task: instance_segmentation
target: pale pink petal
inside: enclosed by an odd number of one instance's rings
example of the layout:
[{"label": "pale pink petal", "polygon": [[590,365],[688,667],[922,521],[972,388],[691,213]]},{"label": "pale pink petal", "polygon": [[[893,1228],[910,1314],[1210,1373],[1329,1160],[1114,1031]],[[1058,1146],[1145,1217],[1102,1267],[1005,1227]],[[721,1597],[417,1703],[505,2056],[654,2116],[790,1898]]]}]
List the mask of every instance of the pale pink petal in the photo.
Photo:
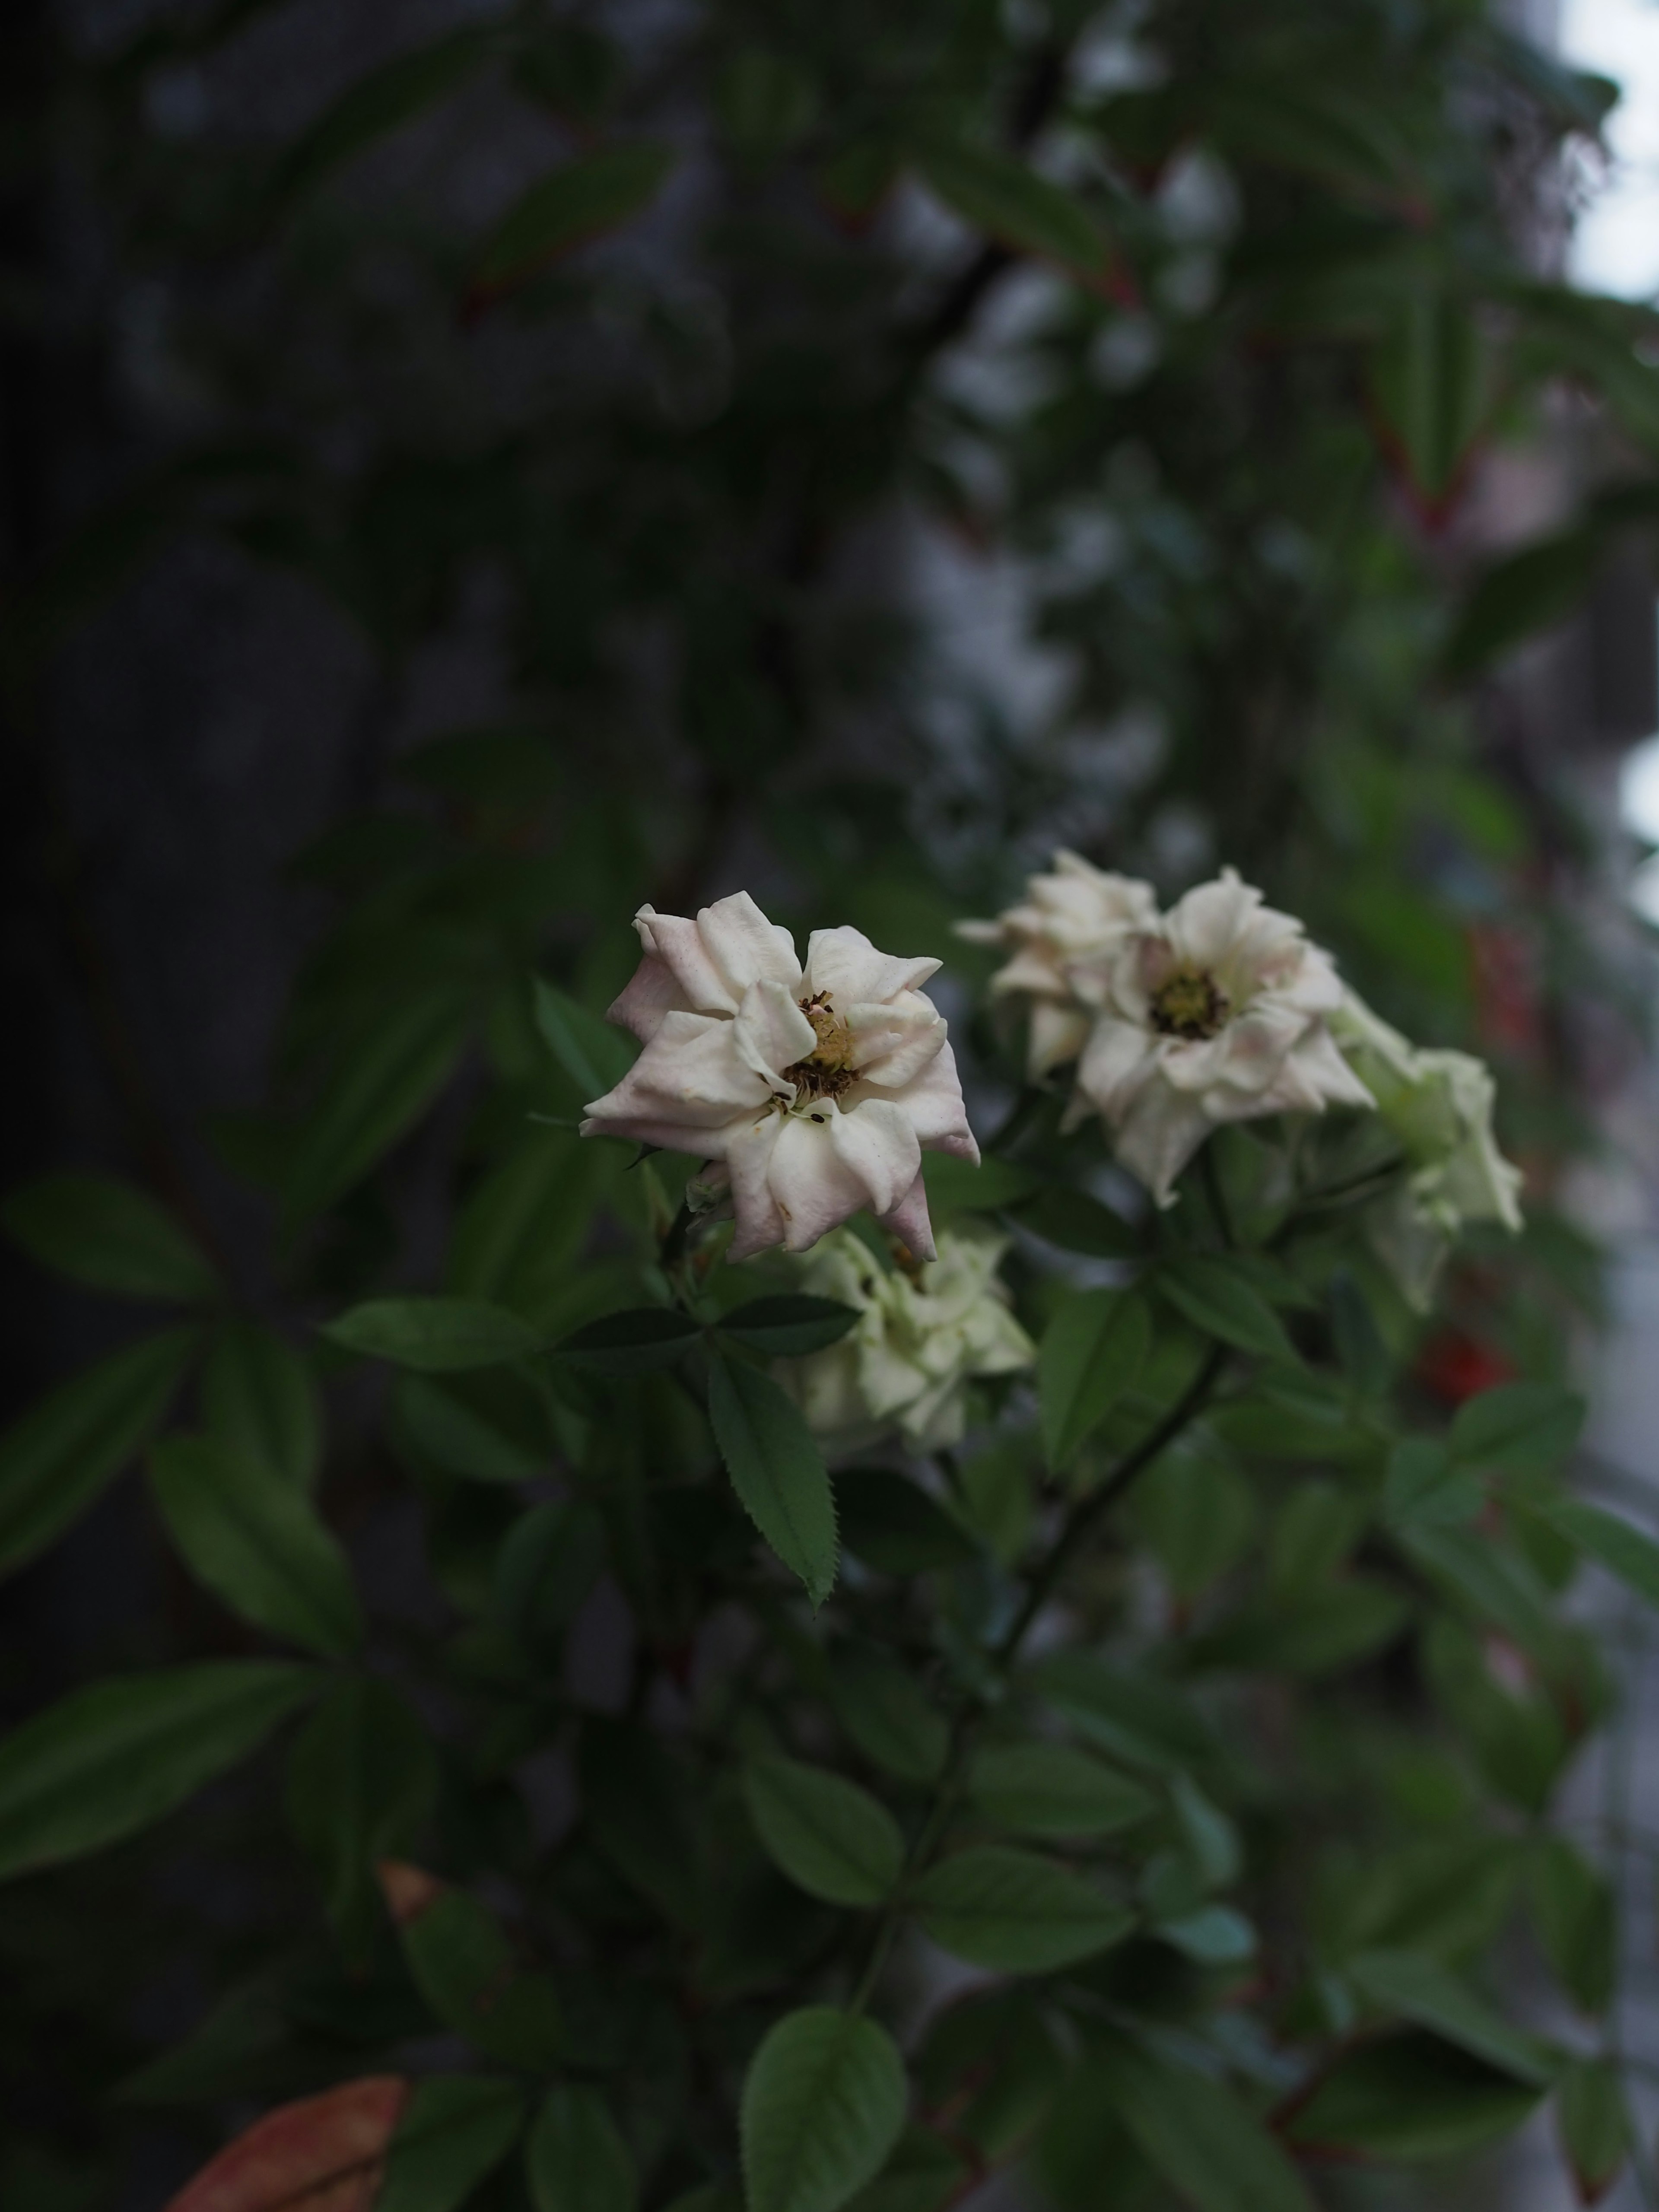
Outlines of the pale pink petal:
[{"label": "pale pink petal", "polygon": [[790,1252],[801,1251],[866,1206],[868,1194],[860,1176],[838,1152],[830,1130],[833,1111],[829,1103],[810,1114],[782,1115],[768,1173],[770,1193],[784,1224],[783,1245]]},{"label": "pale pink petal", "polygon": [[853,1062],[867,1079],[894,1090],[908,1082],[933,1059],[947,1040],[947,1025],[929,1000],[919,994],[907,994],[890,1004],[866,1001],[854,1004],[841,1014],[854,1040]]},{"label": "pale pink petal", "polygon": [[739,994],[734,994],[711,957],[697,922],[684,917],[659,915],[647,905],[640,909],[634,921],[648,957],[653,957],[669,969],[679,988],[681,1006],[702,1012],[734,1014]]},{"label": "pale pink petal", "polygon": [[813,992],[828,991],[837,1006],[845,1007],[860,1001],[888,1000],[920,986],[937,972],[943,963],[933,957],[902,958],[881,953],[861,932],[849,927],[813,932],[810,937],[806,966],[807,987]]},{"label": "pale pink petal", "polygon": [[740,890],[700,911],[696,925],[709,957],[726,981],[735,1006],[750,985],[760,981],[775,981],[798,996],[802,974],[790,933],[770,922],[749,893]]},{"label": "pale pink petal", "polygon": [[[890,1096],[906,1114],[923,1149],[934,1149],[978,1163],[979,1150],[969,1123],[952,1049],[947,1041],[915,1077],[896,1091],[876,1088],[873,1096]],[[860,1100],[872,1093],[860,1083],[853,1097]]]},{"label": "pale pink petal", "polygon": [[842,1164],[857,1176],[865,1192],[864,1204],[878,1215],[896,1206],[921,1170],[921,1148],[915,1127],[901,1104],[882,1098],[866,1098],[847,1113],[831,1112],[827,1124],[831,1141]]},{"label": "pale pink petal", "polygon": [[727,1133],[724,1152],[736,1225],[727,1255],[732,1261],[743,1260],[783,1243],[787,1226],[772,1194],[769,1177],[773,1157],[785,1119],[770,1110],[760,1116],[735,1126]]},{"label": "pale pink petal", "polygon": [[687,1003],[675,972],[653,953],[647,953],[628,984],[607,1010],[606,1020],[629,1030],[643,1042],[650,1041],[668,1011],[686,1010]]},{"label": "pale pink petal", "polygon": [[879,1225],[890,1235],[897,1237],[917,1259],[930,1261],[937,1257],[923,1176],[919,1171],[911,1187],[896,1208],[879,1218]]},{"label": "pale pink petal", "polygon": [[777,981],[763,981],[751,985],[745,993],[733,1026],[733,1044],[739,1059],[765,1083],[770,1093],[793,1099],[795,1087],[781,1072],[811,1054],[817,1045],[817,1035],[790,989]]},{"label": "pale pink petal", "polygon": [[1279,1000],[1271,998],[1255,1001],[1210,1039],[1200,1041],[1171,1040],[1164,1055],[1164,1073],[1175,1088],[1194,1092],[1212,1085],[1225,1085],[1242,1091],[1259,1092],[1271,1085],[1285,1058],[1307,1029],[1306,1019]]}]

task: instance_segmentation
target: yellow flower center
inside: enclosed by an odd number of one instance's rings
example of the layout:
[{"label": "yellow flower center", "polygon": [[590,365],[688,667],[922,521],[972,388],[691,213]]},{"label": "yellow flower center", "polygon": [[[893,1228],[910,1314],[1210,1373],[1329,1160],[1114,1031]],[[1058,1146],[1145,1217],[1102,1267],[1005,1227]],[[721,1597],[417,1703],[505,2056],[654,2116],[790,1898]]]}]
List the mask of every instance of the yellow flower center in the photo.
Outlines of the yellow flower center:
[{"label": "yellow flower center", "polygon": [[1152,1026],[1161,1033],[1190,1041],[1201,1041],[1215,1036],[1227,1020],[1231,1003],[1209,974],[1188,970],[1175,973],[1152,994],[1149,1011]]},{"label": "yellow flower center", "polygon": [[813,1052],[781,1071],[784,1078],[796,1086],[798,1105],[810,1100],[838,1097],[857,1079],[858,1070],[850,1064],[854,1048],[853,1037],[829,1005],[827,993],[817,993],[798,1003],[812,1028],[817,1041]]}]

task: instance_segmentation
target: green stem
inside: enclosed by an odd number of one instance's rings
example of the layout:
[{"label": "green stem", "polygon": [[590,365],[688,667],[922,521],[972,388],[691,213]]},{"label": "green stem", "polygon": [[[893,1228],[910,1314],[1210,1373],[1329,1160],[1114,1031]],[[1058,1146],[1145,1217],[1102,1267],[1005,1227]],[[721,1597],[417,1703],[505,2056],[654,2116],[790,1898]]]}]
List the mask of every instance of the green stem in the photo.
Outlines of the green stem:
[{"label": "green stem", "polygon": [[[1177,1403],[1099,1486],[1074,1507],[1053,1548],[1035,1574],[1018,1614],[991,1655],[998,1674],[1008,1673],[1031,1626],[1074,1554],[1114,1504],[1202,1407],[1226,1359],[1225,1348],[1217,1346]],[[954,1808],[981,1714],[964,1700],[953,1718],[949,1751],[929,1813],[906,1860],[904,1869],[883,1912],[863,1970],[848,2005],[850,2014],[861,2014],[872,1996],[907,1907],[909,1891],[929,1863]]]},{"label": "green stem", "polygon": [[1022,1607],[993,1656],[1000,1671],[1010,1666],[1038,1613],[1051,1595],[1073,1557],[1111,1508],[1118,1503],[1136,1480],[1201,1410],[1228,1357],[1224,1346],[1214,1346],[1196,1376],[1169,1413],[1101,1483],[1074,1506],[1052,1549],[1033,1577]]}]

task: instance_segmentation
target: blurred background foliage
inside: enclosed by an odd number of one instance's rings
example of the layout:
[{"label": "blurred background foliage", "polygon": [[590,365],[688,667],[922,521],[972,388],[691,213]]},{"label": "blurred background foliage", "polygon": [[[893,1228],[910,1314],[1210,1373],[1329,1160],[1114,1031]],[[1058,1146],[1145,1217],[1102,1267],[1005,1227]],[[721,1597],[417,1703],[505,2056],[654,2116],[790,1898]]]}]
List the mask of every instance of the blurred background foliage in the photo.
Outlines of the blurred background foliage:
[{"label": "blurred background foliage", "polygon": [[[598,1008],[632,964],[635,907],[682,910],[742,883],[793,927],[851,921],[900,950],[945,950],[956,915],[994,911],[1060,843],[1175,890],[1227,861],[1305,921],[1373,1004],[1424,1042],[1468,1044],[1497,1065],[1509,1148],[1527,1164],[1530,1226],[1520,1255],[1467,1260],[1418,1370],[1428,1397],[1563,1367],[1574,1318],[1595,1313],[1595,1255],[1551,1198],[1594,1138],[1594,1097],[1634,1050],[1640,998],[1588,894],[1597,864],[1567,751],[1599,736],[1562,657],[1513,655],[1573,614],[1659,512],[1659,318],[1569,290],[1556,273],[1575,174],[1614,89],[1563,67],[1474,0],[910,0],[908,5],[325,6],[296,0],[143,5],[10,9],[3,74],[8,470],[4,677],[22,922],[58,942],[85,1039],[20,1066],[27,1153],[49,1161],[61,1140],[52,1084],[102,1086],[104,1155],[178,1208],[261,1313],[301,1320],[431,1268],[459,1202],[450,1286],[489,1279],[547,1328],[573,1326],[605,1289],[568,1289],[567,1194],[522,1165],[525,1111],[569,1112],[534,1042],[523,979],[537,966]],[[202,549],[275,609],[265,659],[317,830],[293,856],[278,966],[293,969],[264,1097],[178,1096],[166,1075],[167,1018],[129,1003],[75,772],[76,719],[100,713],[99,655],[188,663],[217,651],[213,596],[176,580]],[[0,1907],[16,2136],[8,2193],[39,2209],[155,2203],[179,2142],[112,2087],[303,1908],[281,1854],[222,1856],[246,1809],[236,1796]],[[160,1568],[137,1507],[124,1531],[137,1599],[89,1560],[40,1571],[8,1655],[15,1709],[94,1663],[235,1647],[234,1629]],[[947,996],[982,1116],[1008,1090],[975,997],[986,956],[955,946]],[[181,824],[166,877],[190,933],[213,933],[212,860]],[[370,1446],[346,1444],[329,1475],[332,1517],[362,1520],[389,1480]],[[449,1577],[461,1588],[500,1534],[473,1494],[458,1500]],[[349,635],[348,683],[293,610],[293,579]],[[281,749],[228,803],[284,809]],[[623,1216],[649,1210],[649,1188],[584,1161]],[[321,1965],[298,2007],[327,2046],[331,1986]],[[504,1788],[469,1817],[512,1820]]]}]

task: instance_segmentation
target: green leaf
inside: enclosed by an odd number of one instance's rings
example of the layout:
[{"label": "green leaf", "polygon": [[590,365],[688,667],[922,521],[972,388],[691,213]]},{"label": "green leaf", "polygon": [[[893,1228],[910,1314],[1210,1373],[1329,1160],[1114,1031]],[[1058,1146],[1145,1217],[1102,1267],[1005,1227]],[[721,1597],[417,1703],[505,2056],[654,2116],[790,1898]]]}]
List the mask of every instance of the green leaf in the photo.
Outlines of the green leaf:
[{"label": "green leaf", "polygon": [[1136,1767],[1164,1772],[1206,1765],[1216,1760],[1218,1746],[1193,1705],[1180,1690],[1148,1674],[1127,1672],[1089,1651],[1059,1652],[1037,1662],[1028,1672],[1030,1685],[1112,1756]]},{"label": "green leaf", "polygon": [[374,2200],[374,2212],[458,2212],[478,2185],[507,2155],[524,2125],[525,2094],[516,2083],[478,2075],[437,2075],[418,2081],[400,2117],[387,2154],[384,2178]]},{"label": "green leaf", "polygon": [[593,1507],[565,1498],[538,1504],[520,1518],[498,1551],[490,1592],[490,1613],[504,1632],[539,1656],[561,1632],[590,1592],[605,1562],[604,1526]]},{"label": "green leaf", "polygon": [[720,1328],[747,1346],[767,1356],[803,1356],[824,1348],[842,1339],[860,1318],[856,1310],[833,1300],[798,1294],[767,1297],[747,1302],[723,1317]]},{"label": "green leaf", "polygon": [[314,1693],[319,1679],[312,1668],[276,1662],[223,1661],[131,1674],[82,1688],[15,1729],[0,1745],[0,1878],[82,1856],[151,1825],[255,1748],[277,1723]]},{"label": "green leaf", "polygon": [[537,1028],[557,1062],[588,1103],[620,1082],[636,1057],[637,1047],[629,1034],[610,1024],[540,977],[532,982],[533,1013]]},{"label": "green leaf", "polygon": [[1157,1923],[1155,1932],[1158,1937],[1198,1965],[1211,1967],[1237,1966],[1254,1955],[1258,1947],[1256,1934],[1249,1921],[1232,1907],[1213,1904]]},{"label": "green leaf", "polygon": [[1121,1941],[1133,1926],[1133,1915],[1079,1875],[1034,1854],[1010,1847],[986,1845],[961,1850],[936,1863],[913,1888],[912,1902],[926,1931],[941,1948],[972,1964],[1005,1972],[1045,1972],[1088,1958]]},{"label": "green leaf", "polygon": [[491,298],[529,279],[561,255],[621,227],[653,204],[678,160],[675,149],[663,143],[642,140],[604,148],[572,160],[531,185],[499,222],[478,260],[471,294],[476,301]]},{"label": "green leaf", "polygon": [[962,218],[1014,249],[1042,255],[1090,277],[1105,275],[1111,263],[1110,242],[1095,219],[1069,192],[1012,156],[968,143],[938,141],[920,152],[918,167],[929,187]]},{"label": "green leaf", "polygon": [[412,1978],[437,2018],[483,2053],[511,2066],[546,2073],[562,2059],[567,2051],[556,1992],[549,1976],[520,1971],[512,1948],[495,1918],[480,1900],[464,1890],[442,1887],[407,1918],[399,1931]]},{"label": "green leaf", "polygon": [[1346,1973],[1364,1998],[1379,2008],[1432,2033],[1474,2057],[1529,2084],[1547,2084],[1554,2069],[1551,2060],[1540,2044],[1514,2028],[1437,1962],[1418,1952],[1372,1950],[1349,1962]]},{"label": "green leaf", "polygon": [[453,1394],[422,1375],[400,1376],[393,1397],[393,1419],[398,1432],[424,1459],[446,1471],[471,1480],[501,1484],[520,1484],[546,1470],[550,1453],[532,1449],[490,1422]]},{"label": "green leaf", "polygon": [[286,1170],[283,1192],[285,1216],[290,1225],[299,1224],[350,1191],[426,1111],[455,1072],[473,1025],[472,997],[446,988],[396,1005],[358,1040],[335,1072],[309,1115]]},{"label": "green leaf", "polygon": [[322,1425],[316,1388],[309,1362],[275,1331],[255,1321],[232,1321],[216,1331],[202,1378],[202,1408],[206,1428],[228,1448],[270,1471],[297,1489],[308,1490],[315,1482],[321,1455]]},{"label": "green leaf", "polygon": [[1416,288],[1401,301],[1370,358],[1370,389],[1389,437],[1419,490],[1437,500],[1452,489],[1487,413],[1491,395],[1487,349],[1480,322],[1468,302],[1429,286]]},{"label": "green leaf", "polygon": [[1659,1607],[1659,1543],[1621,1518],[1579,1499],[1560,1498],[1550,1502],[1528,1500],[1528,1510],[1583,1553],[1590,1556],[1651,1605]]},{"label": "green leaf", "polygon": [[786,1566],[799,1578],[815,1610],[824,1602],[836,1580],[836,1528],[833,1492],[819,1448],[798,1409],[775,1381],[751,1367],[732,1362],[710,1351],[708,1413],[715,1440],[738,1496],[757,1528]]},{"label": "green leaf", "polygon": [[971,1771],[969,1789],[975,1803],[992,1819],[1015,1832],[1054,1839],[1111,1834],[1139,1823],[1157,1810],[1157,1800],[1145,1788],[1119,1775],[1087,1753],[1056,1744],[1035,1743],[989,1748],[979,1753]]},{"label": "green leaf", "polygon": [[1521,2127],[1538,2102],[1541,2092],[1428,2034],[1412,2033],[1359,2045],[1340,2057],[1286,2127],[1290,2142],[1327,2156],[1359,2156],[1400,2163],[1442,2162],[1467,2157]]},{"label": "green leaf", "polygon": [[1260,1513],[1254,1489],[1211,1443],[1195,1439],[1168,1449],[1139,1479],[1128,1501],[1129,1516],[1167,1575],[1173,1595],[1184,1602],[1197,1599],[1238,1559],[1250,1542]]},{"label": "green leaf", "polygon": [[823,2007],[809,2007],[788,2014],[770,2029],[751,2061],[741,2097],[740,2136],[748,2212],[838,2212],[883,2166],[902,2129],[908,2094],[902,2062],[889,2033],[874,2021]]},{"label": "green leaf", "polygon": [[437,1297],[378,1298],[361,1304],[322,1328],[321,1334],[343,1349],[426,1373],[458,1372],[527,1358],[543,1347],[539,1334],[516,1316],[483,1301]]},{"label": "green leaf", "polygon": [[1584,1419],[1586,1401],[1577,1394],[1553,1384],[1520,1383],[1501,1385],[1465,1401],[1454,1418],[1448,1440],[1453,1458],[1472,1467],[1522,1472],[1552,1468],[1573,1448]]},{"label": "green leaf", "polygon": [[608,1165],[604,1148],[586,1143],[571,1132],[536,1128],[477,1182],[457,1214],[443,1288],[455,1295],[488,1299],[536,1321],[556,1305],[565,1290],[589,1225]]},{"label": "green leaf", "polygon": [[830,1904],[865,1907],[882,1902],[896,1886],[904,1860],[903,1838],[890,1814],[864,1790],[842,1777],[791,1759],[765,1755],[749,1761],[743,1776],[745,1802],[763,1844],[779,1868],[804,1891]]},{"label": "green leaf", "polygon": [[166,1414],[201,1340],[194,1328],[179,1328],[131,1344],[53,1389],[0,1438],[0,1574],[15,1570],[41,1553],[82,1515],[145,1445]]},{"label": "green leaf", "polygon": [[930,1152],[923,1155],[922,1169],[931,1217],[936,1225],[959,1211],[996,1211],[1024,1203],[1038,1188],[1040,1180],[1031,1170],[988,1155],[975,1164],[942,1152]]},{"label": "green leaf", "polygon": [[350,84],[300,137],[283,158],[276,187],[285,196],[307,190],[362,151],[460,88],[501,47],[500,33],[493,27],[465,29],[397,57]]},{"label": "green leaf", "polygon": [[179,1436],[156,1447],[150,1456],[151,1480],[157,1504],[173,1545],[198,1578],[246,1620],[327,1658],[348,1656],[363,1641],[363,1623],[346,1557],[304,1494],[267,1468],[240,1456],[211,1437]]},{"label": "green leaf", "polygon": [[1397,1532],[1423,1526],[1461,1526],[1477,1517],[1485,1503],[1485,1491],[1466,1474],[1455,1471],[1446,1448],[1435,1439],[1418,1437],[1406,1438],[1395,1446],[1389,1458],[1382,1502],[1383,1517]]},{"label": "green leaf", "polygon": [[1144,1303],[1133,1294],[1103,1289],[1072,1292],[1059,1306],[1044,1333],[1039,1352],[1038,1388],[1045,1457],[1054,1472],[1062,1471],[1122,1395],[1139,1380],[1151,1346],[1151,1323]]},{"label": "green leaf", "polygon": [[1565,1837],[1544,1835],[1534,1839],[1528,1856],[1528,1896],[1531,1919],[1541,1949],[1559,1981],[1579,2006],[1593,2014],[1605,2012],[1615,1992],[1618,1960],[1618,1909],[1611,1883]]},{"label": "green leaf", "polygon": [[1472,1528],[1413,1524],[1401,1532],[1401,1548],[1455,1600],[1480,1620],[1500,1628],[1528,1652],[1546,1664],[1559,1652],[1563,1632],[1544,1587],[1525,1558]]},{"label": "green leaf", "polygon": [[1314,2202],[1291,2160],[1266,2126],[1222,2082],[1141,2048],[1115,2043],[1089,2063],[1090,2073],[1149,2163],[1195,2212],[1314,2212]]},{"label": "green leaf", "polygon": [[603,2098],[592,2087],[562,2085],[550,2090],[538,2114],[526,2146],[526,2170],[535,2212],[631,2212],[638,2198],[638,2182],[632,2159]]},{"label": "green leaf", "polygon": [[1445,672],[1454,679],[1468,679],[1536,634],[1567,618],[1588,594],[1604,552],[1595,533],[1581,527],[1531,544],[1492,563],[1480,574],[1457,614],[1443,653]]},{"label": "green leaf", "polygon": [[697,1343],[702,1334],[702,1325],[688,1316],[666,1307],[641,1307],[607,1315],[567,1336],[555,1347],[556,1355],[597,1373],[616,1376],[632,1376],[673,1366]]},{"label": "green leaf", "polygon": [[1607,2194],[1622,2170],[1633,2141],[1633,2128],[1617,2062],[1608,2058],[1575,2060],[1565,2071],[1557,2088],[1557,2114],[1563,2148],[1574,2177],[1581,2203],[1594,2204]]},{"label": "green leaf", "polygon": [[1049,1188],[1040,1191],[1030,1202],[1018,1206],[1018,1218],[1023,1226],[1062,1249],[1103,1258],[1131,1257],[1139,1250],[1139,1241],[1134,1230],[1121,1216],[1088,1194],[1073,1188]]},{"label": "green leaf", "polygon": [[853,1741],[875,1765],[904,1780],[922,1784],[936,1780],[945,1767],[951,1732],[943,1717],[935,1710],[911,1670],[868,1649],[844,1646],[831,1659],[829,1694],[836,1717]]},{"label": "green leaf", "polygon": [[584,1723],[580,1771],[586,1811],[602,1849],[631,1883],[669,1918],[685,1929],[698,1929],[705,1918],[695,1842],[687,1817],[688,1788],[685,1773],[655,1735],[631,1723],[601,1720],[595,1716]]},{"label": "green leaf", "polygon": [[66,1171],[45,1176],[11,1193],[0,1208],[0,1220],[10,1237],[45,1267],[94,1288],[137,1299],[189,1303],[213,1299],[222,1289],[216,1271],[199,1249],[168,1212],[138,1188],[112,1177]]},{"label": "green leaf", "polygon": [[1295,1364],[1297,1358],[1279,1321],[1243,1269],[1224,1259],[1188,1255],[1161,1266],[1154,1279],[1158,1291],[1176,1310],[1204,1333],[1223,1343],[1273,1360]]},{"label": "green leaf", "polygon": [[390,1686],[370,1675],[344,1677],[331,1687],[294,1739],[286,1771],[285,1808],[290,1829],[321,1877],[327,1911],[356,1963],[365,1964],[380,1918],[374,1868],[382,1857],[403,1858],[414,1849],[438,1796],[439,1758],[424,1729]]},{"label": "green leaf", "polygon": [[845,1547],[865,1563],[886,1574],[904,1576],[967,1564],[980,1557],[980,1548],[969,1532],[905,1474],[879,1469],[849,1468],[839,1470],[836,1479],[836,1499]]}]

